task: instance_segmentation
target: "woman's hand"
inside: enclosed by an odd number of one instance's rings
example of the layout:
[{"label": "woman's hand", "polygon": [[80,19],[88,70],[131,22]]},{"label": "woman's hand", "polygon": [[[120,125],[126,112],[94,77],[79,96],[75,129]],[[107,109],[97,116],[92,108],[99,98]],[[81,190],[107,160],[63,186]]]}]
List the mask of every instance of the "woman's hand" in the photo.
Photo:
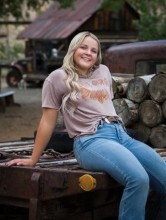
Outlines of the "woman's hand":
[{"label": "woman's hand", "polygon": [[6,166],[27,166],[31,167],[35,166],[35,165],[32,159],[30,158],[28,158],[24,159],[26,158],[22,159],[18,158],[19,159],[14,159],[5,163]]},{"label": "woman's hand", "polygon": [[35,141],[33,152],[31,157],[22,159],[21,158],[17,159],[14,159],[6,163],[5,165],[10,166],[15,166],[13,165],[20,166],[26,166],[33,167],[38,161],[42,153],[51,137],[53,131],[56,125],[56,121],[58,116],[58,111],[53,109],[47,108],[43,108],[43,112],[38,129]]}]

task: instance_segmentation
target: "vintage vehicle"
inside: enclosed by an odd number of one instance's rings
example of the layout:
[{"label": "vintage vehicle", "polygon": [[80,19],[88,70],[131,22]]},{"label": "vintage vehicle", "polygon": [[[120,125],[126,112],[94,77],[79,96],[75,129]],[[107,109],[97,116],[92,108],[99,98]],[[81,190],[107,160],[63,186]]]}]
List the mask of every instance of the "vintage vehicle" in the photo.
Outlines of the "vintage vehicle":
[{"label": "vintage vehicle", "polygon": [[[158,40],[154,41],[148,41],[131,43],[114,46],[107,49],[104,53],[103,63],[107,65],[110,69],[113,74],[134,74],[134,76],[151,74],[162,71],[166,72],[166,40]],[[26,82],[35,83],[41,85],[48,74],[53,70],[61,66],[63,61],[64,52],[58,56],[46,58],[44,56],[41,52],[37,52],[35,55],[24,58],[17,61],[11,64],[12,68],[8,73],[6,78],[7,84],[11,87],[16,87],[19,83],[23,77]]]},{"label": "vintage vehicle", "polygon": [[135,76],[145,75],[150,74],[154,74],[158,72],[166,72],[166,40],[157,40],[153,41],[146,41],[130,43],[113,46],[107,49],[104,56],[104,62],[109,68],[113,75],[122,74],[122,75],[127,74],[132,74]]},{"label": "vintage vehicle", "polygon": [[[11,220],[63,220],[109,220],[117,220],[120,199],[124,188],[104,172],[91,172],[81,168],[74,157],[72,150],[72,142],[66,134],[65,132],[58,131],[54,137],[57,141],[49,145],[43,153],[39,161],[35,167],[23,167],[19,166],[7,167],[4,163],[11,159],[20,157],[25,158],[29,157],[31,155],[35,140],[23,138],[20,140],[0,143],[0,211],[0,219]],[[155,211],[159,210],[161,199],[152,192],[150,193],[146,212],[146,220],[154,220],[157,214]],[[165,148],[157,148],[156,150],[165,160]]]},{"label": "vintage vehicle", "polygon": [[[38,164],[34,167],[6,167],[4,163],[12,158],[23,157],[29,157],[33,149],[34,141],[29,139],[22,139],[18,141],[0,143],[0,211],[0,219],[35,220],[79,220],[103,220],[109,217],[111,219],[116,218],[118,211],[119,201],[122,191],[122,187],[114,180],[104,173],[100,172],[89,172],[80,168],[79,165],[73,155],[71,144],[71,140],[63,133],[57,133],[58,137],[57,146],[54,148],[47,148],[42,155]],[[54,151],[61,148],[62,152]],[[65,144],[65,153],[62,149]]]},{"label": "vintage vehicle", "polygon": [[17,60],[16,62],[12,62],[9,68],[9,70],[6,77],[6,81],[9,87],[17,87],[19,83],[21,80],[22,79],[26,80],[26,82],[33,83],[33,84],[42,85],[43,82],[47,75],[53,70],[61,66],[62,64],[63,57],[61,56],[45,58],[43,54],[38,52],[39,53],[35,53],[35,57],[33,56],[29,56],[22,59]]}]

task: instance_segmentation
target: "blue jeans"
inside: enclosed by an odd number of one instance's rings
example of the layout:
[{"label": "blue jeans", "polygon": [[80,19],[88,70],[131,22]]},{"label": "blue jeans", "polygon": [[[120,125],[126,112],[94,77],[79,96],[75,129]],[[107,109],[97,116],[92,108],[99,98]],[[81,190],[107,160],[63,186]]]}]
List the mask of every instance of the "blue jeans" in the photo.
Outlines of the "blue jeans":
[{"label": "blue jeans", "polygon": [[123,128],[120,123],[112,123],[108,124],[104,122],[98,126],[98,130],[95,134],[85,135],[78,137],[74,140],[74,152],[75,156],[82,168],[92,171],[102,171],[108,173],[112,177],[118,182],[124,186],[124,189],[120,204],[119,211],[119,220],[145,220],[145,208],[150,187],[154,190],[162,194],[166,194],[166,163],[152,148],[145,144],[130,137]]}]

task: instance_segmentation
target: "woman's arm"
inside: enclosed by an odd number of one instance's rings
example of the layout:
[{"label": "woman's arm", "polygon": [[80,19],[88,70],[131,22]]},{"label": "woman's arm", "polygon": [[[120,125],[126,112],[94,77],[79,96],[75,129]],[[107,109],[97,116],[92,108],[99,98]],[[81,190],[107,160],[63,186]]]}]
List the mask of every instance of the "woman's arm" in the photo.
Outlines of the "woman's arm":
[{"label": "woman's arm", "polygon": [[55,128],[58,115],[58,111],[53,109],[47,108],[43,108],[43,112],[39,125],[35,141],[33,152],[31,157],[27,159],[15,159],[10,161],[5,164],[8,166],[16,165],[27,166],[35,166],[35,165],[38,161],[43,151],[47,145]]}]

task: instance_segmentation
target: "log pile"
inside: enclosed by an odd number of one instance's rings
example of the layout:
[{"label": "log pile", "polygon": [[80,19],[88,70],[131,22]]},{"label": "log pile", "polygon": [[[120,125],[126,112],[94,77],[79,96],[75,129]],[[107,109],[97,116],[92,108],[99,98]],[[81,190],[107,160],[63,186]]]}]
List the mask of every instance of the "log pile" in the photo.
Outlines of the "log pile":
[{"label": "log pile", "polygon": [[133,77],[124,78],[126,77],[112,77],[113,81],[113,86],[114,98],[113,102],[117,113],[123,120],[126,127],[131,128],[143,134],[144,140],[142,140],[146,142],[155,148],[161,148],[166,147],[166,73],[160,73],[156,74],[137,77],[133,78]]}]

